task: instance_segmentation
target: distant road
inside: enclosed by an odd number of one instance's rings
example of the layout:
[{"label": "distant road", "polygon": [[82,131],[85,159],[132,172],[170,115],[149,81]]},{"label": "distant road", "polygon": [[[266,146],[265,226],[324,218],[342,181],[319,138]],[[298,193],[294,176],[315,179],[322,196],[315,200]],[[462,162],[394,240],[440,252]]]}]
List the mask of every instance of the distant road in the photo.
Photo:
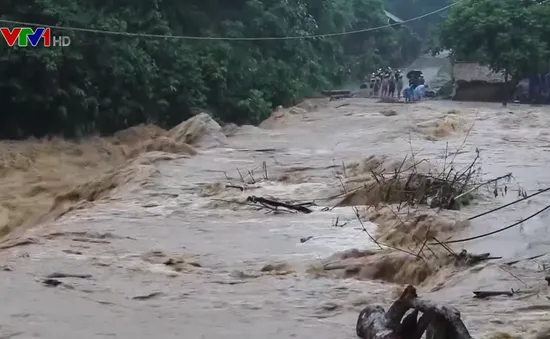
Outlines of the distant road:
[{"label": "distant road", "polygon": [[435,91],[439,90],[443,85],[451,79],[451,75],[449,72],[451,68],[450,63],[447,57],[447,53],[436,56],[426,55],[421,56],[408,67],[404,71],[405,75],[410,70],[416,69],[422,71],[427,84]]}]

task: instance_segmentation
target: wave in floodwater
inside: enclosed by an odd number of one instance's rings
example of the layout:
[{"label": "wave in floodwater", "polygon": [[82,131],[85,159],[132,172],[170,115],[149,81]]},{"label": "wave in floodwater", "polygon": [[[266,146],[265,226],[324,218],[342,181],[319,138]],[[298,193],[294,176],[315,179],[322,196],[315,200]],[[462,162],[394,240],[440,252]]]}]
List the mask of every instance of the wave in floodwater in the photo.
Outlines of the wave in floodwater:
[{"label": "wave in floodwater", "polygon": [[[531,193],[550,184],[544,152],[550,140],[550,118],[546,108],[432,101],[408,105],[380,103],[366,99],[351,99],[344,102],[308,101],[290,109],[278,110],[259,127],[227,125],[222,128],[202,113],[167,132],[154,126],[137,126],[108,139],[88,139],[77,144],[59,140],[23,141],[2,144],[1,212],[3,229],[2,274],[4,281],[0,334],[58,338],[69,332],[84,337],[182,338],[241,338],[245,336],[271,338],[354,338],[357,313],[368,303],[379,303],[387,307],[406,284],[416,284],[422,296],[455,305],[474,337],[503,334],[543,338],[549,307],[546,274],[549,238],[545,212],[517,227],[479,240],[451,245],[450,252],[423,240],[434,237],[443,240],[467,237],[502,228],[543,208],[549,198],[544,194],[468,222],[469,217],[517,199],[521,192]],[[514,179],[480,187],[459,211],[418,208],[402,203],[421,188],[435,182],[425,180],[445,172],[462,173],[476,160],[471,179],[479,183],[511,172]],[[288,213],[250,202],[250,195],[309,207],[313,213]],[[472,266],[455,264],[454,255],[463,249],[476,254],[488,252],[500,258]],[[484,300],[473,299],[473,290],[512,290],[523,293]],[[369,235],[384,245],[381,251]]]}]

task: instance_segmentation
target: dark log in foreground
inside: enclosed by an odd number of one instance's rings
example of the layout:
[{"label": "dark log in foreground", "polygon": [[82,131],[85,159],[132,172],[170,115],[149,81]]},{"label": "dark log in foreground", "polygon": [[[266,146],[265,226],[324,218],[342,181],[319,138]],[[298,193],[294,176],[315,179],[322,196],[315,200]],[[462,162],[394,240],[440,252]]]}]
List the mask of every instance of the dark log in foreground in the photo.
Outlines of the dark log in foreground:
[{"label": "dark log in foreground", "polygon": [[[356,329],[357,336],[364,339],[420,339],[426,330],[426,339],[471,339],[470,334],[460,318],[460,313],[454,308],[449,306],[436,304],[428,300],[423,300],[418,298],[414,287],[409,285],[404,291],[398,300],[394,302],[387,312],[380,306],[368,306],[361,311],[357,320]],[[409,309],[414,309],[414,311],[402,319]],[[420,311],[423,315],[417,320]]]},{"label": "dark log in foreground", "polygon": [[473,291],[474,295],[474,298],[483,299],[495,296],[513,296],[516,292],[512,290],[508,291]]}]

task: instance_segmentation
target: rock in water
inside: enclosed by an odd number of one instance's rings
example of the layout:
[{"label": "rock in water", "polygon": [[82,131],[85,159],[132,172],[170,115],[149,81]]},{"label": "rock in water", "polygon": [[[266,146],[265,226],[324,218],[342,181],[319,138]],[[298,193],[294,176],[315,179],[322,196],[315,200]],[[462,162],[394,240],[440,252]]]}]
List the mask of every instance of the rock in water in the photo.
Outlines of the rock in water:
[{"label": "rock in water", "polygon": [[223,132],[221,127],[217,122],[213,120],[211,116],[206,113],[201,113],[181,123],[170,130],[168,136],[179,142],[181,142],[203,148],[210,148],[224,145],[228,142]]}]

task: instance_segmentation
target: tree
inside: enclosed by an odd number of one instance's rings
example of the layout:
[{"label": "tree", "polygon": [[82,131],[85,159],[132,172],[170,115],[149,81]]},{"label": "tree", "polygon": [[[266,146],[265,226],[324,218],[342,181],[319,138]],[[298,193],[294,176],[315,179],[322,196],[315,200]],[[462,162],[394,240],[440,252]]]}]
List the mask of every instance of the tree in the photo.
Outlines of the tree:
[{"label": "tree", "polygon": [[[338,86],[362,77],[381,66],[398,64],[404,61],[397,44],[401,33],[392,27],[381,30],[326,38],[250,41],[192,40],[130,37],[65,30],[52,30],[52,35],[69,35],[72,40],[71,46],[64,48],[17,48],[0,44],[0,138],[17,138],[55,134],[74,137],[96,132],[107,134],[140,123],[154,123],[164,127],[170,127],[189,117],[196,108],[206,109],[221,120],[242,123],[258,123],[269,115],[274,106],[294,104],[303,97],[332,86]],[[26,0],[2,2],[0,19],[120,32],[209,37],[296,37],[361,29],[387,24],[382,0],[185,0],[102,0],[96,1],[72,0]]]},{"label": "tree", "polygon": [[453,60],[464,61],[473,61],[488,66],[495,72],[503,72],[507,84],[510,75],[516,82],[526,76],[539,73],[548,68],[550,57],[550,40],[548,28],[550,21],[548,6],[538,5],[535,1],[527,0],[468,0],[452,8],[446,20],[441,24],[438,36],[439,49],[451,50]]}]

